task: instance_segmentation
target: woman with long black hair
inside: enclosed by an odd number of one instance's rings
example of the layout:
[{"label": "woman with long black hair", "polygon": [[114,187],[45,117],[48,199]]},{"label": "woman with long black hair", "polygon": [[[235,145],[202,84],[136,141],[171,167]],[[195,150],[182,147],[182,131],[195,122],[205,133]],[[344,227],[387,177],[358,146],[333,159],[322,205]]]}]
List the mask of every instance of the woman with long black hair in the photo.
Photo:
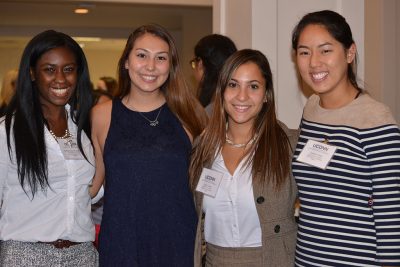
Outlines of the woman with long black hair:
[{"label": "woman with long black hair", "polygon": [[7,108],[5,119],[0,122],[0,147],[3,152],[0,156],[0,195],[2,204],[0,210],[0,266],[54,266],[61,263],[65,266],[96,266],[98,255],[93,245],[94,235],[94,226],[91,219],[91,201],[89,190],[94,173],[94,157],[90,139],[89,113],[92,103],[88,66],[82,49],[71,37],[63,33],[50,30],[36,35],[26,46],[20,63],[15,95]]}]

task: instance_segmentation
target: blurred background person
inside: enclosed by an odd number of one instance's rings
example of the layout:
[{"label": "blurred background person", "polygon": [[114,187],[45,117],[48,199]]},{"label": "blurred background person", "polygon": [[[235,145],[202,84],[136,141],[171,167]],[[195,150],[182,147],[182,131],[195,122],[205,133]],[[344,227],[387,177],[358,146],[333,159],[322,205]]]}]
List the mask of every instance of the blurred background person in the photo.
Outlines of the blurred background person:
[{"label": "blurred background person", "polygon": [[108,76],[102,76],[104,77],[99,77],[101,78],[97,81],[96,88],[98,90],[102,90],[108,92],[108,94],[114,97],[118,94],[118,84],[116,79],[112,77]]},{"label": "blurred background person", "polygon": [[93,105],[100,104],[110,100],[113,98],[111,94],[110,95],[107,91],[100,89],[95,89],[92,83],[91,84],[91,89],[93,96]]},{"label": "blurred background person", "polygon": [[5,113],[6,106],[9,104],[15,92],[15,89],[18,72],[17,70],[10,70],[4,75],[0,94],[0,117],[2,117]]},{"label": "blurred background person", "polygon": [[100,104],[102,103],[110,100],[118,94],[118,85],[117,81],[113,77],[107,76],[103,76],[97,81],[96,88],[93,88],[94,102],[94,104]]},{"label": "blurred background person", "polygon": [[212,102],[216,88],[218,76],[223,64],[230,55],[234,53],[237,49],[233,41],[228,37],[218,34],[211,34],[200,39],[194,48],[194,57],[190,62],[195,78],[198,83],[197,95],[201,103],[206,109],[207,114],[210,114],[212,110]]}]

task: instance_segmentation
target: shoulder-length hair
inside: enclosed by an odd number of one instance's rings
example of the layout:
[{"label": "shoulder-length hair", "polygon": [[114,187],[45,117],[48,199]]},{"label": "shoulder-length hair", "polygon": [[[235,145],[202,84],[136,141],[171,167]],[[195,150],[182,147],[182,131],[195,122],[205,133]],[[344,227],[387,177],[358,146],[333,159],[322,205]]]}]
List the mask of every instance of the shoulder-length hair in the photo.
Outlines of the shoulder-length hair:
[{"label": "shoulder-length hair", "polygon": [[180,67],[178,53],[174,40],[167,30],[161,26],[156,24],[148,24],[138,28],[129,36],[124,50],[118,64],[118,73],[119,97],[122,98],[130,93],[131,81],[129,76],[129,72],[125,67],[125,63],[134,46],[136,40],[147,33],[158,37],[167,43],[169,47],[170,68],[168,78],[161,88],[166,98],[167,105],[178,118],[186,129],[195,137],[199,135],[203,130],[207,120],[207,116],[194,94],[187,85]]},{"label": "shoulder-length hair", "polygon": [[203,167],[211,167],[217,153],[220,152],[225,143],[227,116],[228,116],[224,108],[224,92],[234,72],[242,65],[250,62],[256,64],[260,70],[266,82],[266,101],[256,118],[253,127],[253,133],[257,138],[248,151],[246,155],[255,155],[247,159],[247,165],[252,164],[252,176],[253,182],[262,185],[266,183],[272,183],[276,189],[280,187],[288,176],[290,168],[291,152],[290,144],[286,134],[276,118],[274,94],[272,75],[269,63],[266,57],[260,51],[249,49],[244,49],[236,52],[228,58],[222,69],[218,80],[213,112],[209,123],[193,151],[189,170],[190,174],[190,185],[193,191],[198,182]]},{"label": "shoulder-length hair", "polygon": [[43,191],[48,185],[48,163],[44,133],[44,128],[46,123],[41,106],[36,82],[31,80],[31,72],[36,68],[36,64],[43,54],[55,48],[61,47],[65,47],[70,50],[74,54],[78,68],[77,69],[77,84],[74,93],[69,100],[70,110],[69,115],[77,126],[77,138],[78,146],[82,154],[86,157],[82,149],[81,134],[83,130],[90,139],[90,131],[89,114],[92,104],[92,97],[88,66],[84,53],[78,43],[69,36],[63,33],[52,30],[47,30],[37,35],[30,40],[23,52],[20,62],[16,87],[16,92],[10,104],[7,109],[5,121],[7,137],[8,150],[11,159],[12,151],[10,133],[12,129],[15,145],[15,153],[20,184],[25,189],[25,183],[29,186],[33,197],[39,186]]}]

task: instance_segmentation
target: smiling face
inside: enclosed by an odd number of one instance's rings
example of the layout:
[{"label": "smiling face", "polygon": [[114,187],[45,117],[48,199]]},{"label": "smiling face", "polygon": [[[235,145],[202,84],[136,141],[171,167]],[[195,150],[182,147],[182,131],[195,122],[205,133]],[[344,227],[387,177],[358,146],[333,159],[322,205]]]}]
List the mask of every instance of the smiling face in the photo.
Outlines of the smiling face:
[{"label": "smiling face", "polygon": [[77,82],[77,67],[76,59],[72,51],[65,47],[58,47],[48,51],[41,56],[32,70],[31,75],[37,86],[39,93],[40,103],[48,108],[57,107],[64,107],[68,102],[75,90]]},{"label": "smiling face", "polygon": [[354,43],[348,50],[344,49],[343,45],[339,42],[328,32],[324,26],[315,24],[310,24],[304,28],[299,37],[296,56],[298,69],[302,78],[315,92],[321,96],[328,96],[332,95],[339,96],[346,92],[351,86],[347,75],[349,64],[354,60],[355,54],[355,47]]},{"label": "smiling face", "polygon": [[258,66],[252,62],[248,62],[239,66],[233,73],[226,87],[223,95],[224,101],[224,108],[228,116],[228,121],[230,126],[236,124],[246,125],[250,127],[253,127],[255,119],[261,110],[266,99],[266,82]]},{"label": "smiling face", "polygon": [[131,81],[131,90],[142,93],[152,93],[160,89],[160,88],[165,82],[168,79],[170,67],[169,45],[162,39],[150,33],[146,33],[140,37],[137,38],[131,51],[128,58],[125,63],[125,69],[129,70],[129,74]]}]

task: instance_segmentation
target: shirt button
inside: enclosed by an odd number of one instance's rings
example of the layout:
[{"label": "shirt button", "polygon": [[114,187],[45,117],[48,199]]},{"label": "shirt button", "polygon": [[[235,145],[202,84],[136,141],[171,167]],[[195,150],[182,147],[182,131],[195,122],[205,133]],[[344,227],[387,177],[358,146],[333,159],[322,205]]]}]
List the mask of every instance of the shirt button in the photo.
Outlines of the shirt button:
[{"label": "shirt button", "polygon": [[257,201],[258,204],[262,204],[264,201],[265,200],[264,197],[260,196],[261,197],[258,197],[256,201]]},{"label": "shirt button", "polygon": [[277,233],[281,232],[280,231],[280,225],[276,225],[274,228],[274,232]]},{"label": "shirt button", "polygon": [[70,198],[69,196],[69,200],[72,201],[74,200],[74,197],[71,196]]}]

